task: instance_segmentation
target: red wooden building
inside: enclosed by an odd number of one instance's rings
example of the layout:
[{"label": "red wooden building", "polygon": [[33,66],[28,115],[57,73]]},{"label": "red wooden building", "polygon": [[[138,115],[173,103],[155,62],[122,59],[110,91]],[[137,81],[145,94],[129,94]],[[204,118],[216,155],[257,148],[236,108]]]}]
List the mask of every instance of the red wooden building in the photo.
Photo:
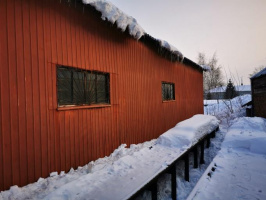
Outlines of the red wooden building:
[{"label": "red wooden building", "polygon": [[143,142],[157,137],[180,121],[199,113],[203,113],[203,91],[202,68],[186,58],[182,58],[177,54],[162,46],[159,41],[145,33],[139,40],[134,39],[127,31],[123,32],[111,23],[101,19],[101,13],[95,10],[93,6],[85,5],[78,1],[54,0],[0,0],[0,7],[0,123],[0,190],[5,190],[14,185],[22,186],[35,181],[40,177],[47,177],[52,171],[67,171],[72,167],[76,168],[100,157],[108,155],[122,143],[130,144]]}]

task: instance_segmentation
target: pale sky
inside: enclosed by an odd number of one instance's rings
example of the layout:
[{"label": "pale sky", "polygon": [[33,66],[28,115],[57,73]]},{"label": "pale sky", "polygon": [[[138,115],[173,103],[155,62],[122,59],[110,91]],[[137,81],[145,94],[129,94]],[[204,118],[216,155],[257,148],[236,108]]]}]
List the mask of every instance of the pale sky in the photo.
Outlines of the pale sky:
[{"label": "pale sky", "polygon": [[[266,0],[109,0],[115,5],[127,14],[137,19],[138,23],[142,26],[147,33],[156,38],[166,40],[182,52],[185,57],[197,62],[197,57],[199,52],[205,53],[207,57],[210,57],[216,52],[219,62],[223,68],[223,74],[226,69],[228,79],[233,77],[230,77],[230,70],[235,78],[243,79],[244,84],[250,84],[249,75],[255,67],[262,65],[266,66]],[[227,80],[225,74],[223,79]]]}]

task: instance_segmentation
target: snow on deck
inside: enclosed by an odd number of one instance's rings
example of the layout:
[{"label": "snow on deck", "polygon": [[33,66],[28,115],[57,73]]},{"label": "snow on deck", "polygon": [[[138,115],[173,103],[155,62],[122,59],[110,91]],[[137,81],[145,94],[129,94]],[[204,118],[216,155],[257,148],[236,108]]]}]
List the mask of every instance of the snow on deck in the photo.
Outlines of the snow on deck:
[{"label": "snow on deck", "polygon": [[266,199],[266,120],[263,118],[250,118],[244,117],[235,120],[228,132],[222,145],[222,148],[199,181],[191,193],[188,199],[220,200],[227,199]]},{"label": "snow on deck", "polygon": [[202,137],[211,132],[218,126],[219,122],[214,116],[196,115],[189,119],[179,123],[174,127],[162,135],[156,140],[137,145],[132,145],[127,150],[123,144],[108,157],[90,163],[82,168],[85,170],[78,170],[76,174],[73,169],[67,174],[56,175],[58,173],[52,173],[52,177],[45,179],[41,179],[36,183],[21,188],[14,186],[9,190],[1,193],[0,198],[7,199],[25,199],[29,198],[38,199],[85,199],[89,197],[91,199],[126,199],[137,191],[155,176],[162,171]]}]

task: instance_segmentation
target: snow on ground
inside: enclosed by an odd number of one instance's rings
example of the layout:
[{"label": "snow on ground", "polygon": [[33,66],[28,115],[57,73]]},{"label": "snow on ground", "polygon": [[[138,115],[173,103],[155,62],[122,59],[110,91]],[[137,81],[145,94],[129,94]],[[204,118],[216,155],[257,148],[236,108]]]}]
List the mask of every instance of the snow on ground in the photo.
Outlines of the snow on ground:
[{"label": "snow on ground", "polygon": [[204,114],[216,116],[222,123],[222,125],[226,125],[227,127],[231,126],[234,119],[238,117],[245,116],[245,108],[242,108],[242,105],[246,104],[247,102],[251,101],[251,95],[241,95],[243,96],[238,96],[230,100],[204,100]]},{"label": "snow on ground", "polygon": [[253,118],[242,117],[235,120],[229,130],[222,145],[221,150],[215,158],[198,183],[190,195],[188,199],[202,199],[206,200],[221,199],[241,199],[245,200],[260,199],[266,199],[266,123],[266,119],[257,117]]},{"label": "snow on ground", "polygon": [[44,179],[39,179],[39,181],[21,188],[14,186],[7,191],[1,192],[0,199],[85,199],[89,197],[91,199],[126,199],[144,185],[156,175],[163,170],[184,152],[188,148],[195,143],[198,139],[214,130],[218,125],[218,121],[214,116],[195,115],[195,116],[178,124],[157,139],[152,141],[137,145],[131,145],[128,150],[123,144],[108,157],[103,158],[89,164],[76,170],[71,170],[66,175],[63,171],[59,176],[55,173],[51,173],[51,177]]}]

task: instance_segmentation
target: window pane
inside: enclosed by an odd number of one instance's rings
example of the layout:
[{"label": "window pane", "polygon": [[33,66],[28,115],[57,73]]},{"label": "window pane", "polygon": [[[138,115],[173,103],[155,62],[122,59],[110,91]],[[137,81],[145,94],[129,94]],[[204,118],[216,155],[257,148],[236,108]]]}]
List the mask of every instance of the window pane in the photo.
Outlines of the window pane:
[{"label": "window pane", "polygon": [[97,103],[106,103],[107,99],[106,98],[106,79],[105,75],[101,74],[98,74],[97,77]]},{"label": "window pane", "polygon": [[84,77],[84,73],[81,71],[73,71],[73,99],[74,103],[79,105],[80,104],[84,104],[85,102],[85,95],[84,88],[85,90]]},{"label": "window pane", "polygon": [[165,100],[173,100],[175,99],[174,88],[174,84],[172,83],[164,83],[163,81],[162,86],[162,99]]},{"label": "window pane", "polygon": [[72,104],[73,102],[72,96],[71,76],[71,71],[65,68],[57,68],[57,83],[58,99],[58,103],[61,105]]},{"label": "window pane", "polygon": [[87,102],[88,104],[92,104],[96,103],[96,85],[95,80],[96,82],[96,75],[90,72],[88,72],[87,75],[87,86],[86,90],[87,98]]}]

